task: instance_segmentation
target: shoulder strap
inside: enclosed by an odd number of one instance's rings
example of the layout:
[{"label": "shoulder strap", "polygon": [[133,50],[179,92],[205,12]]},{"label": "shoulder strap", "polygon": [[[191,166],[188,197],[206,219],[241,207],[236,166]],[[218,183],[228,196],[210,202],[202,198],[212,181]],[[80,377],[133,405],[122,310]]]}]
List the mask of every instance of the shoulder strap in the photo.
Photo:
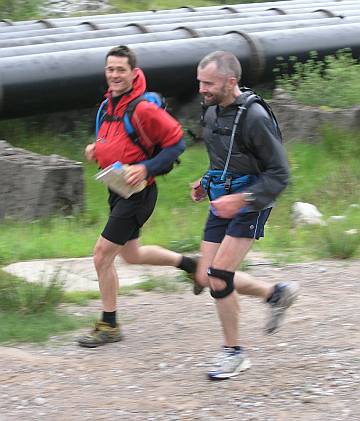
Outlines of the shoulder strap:
[{"label": "shoulder strap", "polygon": [[281,132],[278,121],[269,104],[260,96],[250,89],[245,87],[240,88],[244,93],[244,99],[241,105],[245,108],[242,114],[242,118],[239,124],[239,132],[242,139],[244,139],[244,123],[246,116],[248,110],[253,103],[259,103],[266,111],[269,115],[273,122],[281,142],[283,141]]},{"label": "shoulder strap", "polygon": [[131,101],[128,105],[123,117],[124,126],[127,133],[132,142],[140,148],[148,159],[152,156],[145,146],[141,142],[140,138],[131,122],[131,119],[134,113],[136,106],[142,101],[147,101],[155,104],[161,108],[166,108],[165,102],[161,96],[155,92],[145,92],[144,94],[137,97]]},{"label": "shoulder strap", "polygon": [[101,104],[98,110],[96,115],[96,119],[95,124],[96,122],[95,129],[96,138],[98,137],[98,133],[101,125],[104,120],[105,114],[106,116],[106,111],[108,100],[109,99],[105,99]]}]

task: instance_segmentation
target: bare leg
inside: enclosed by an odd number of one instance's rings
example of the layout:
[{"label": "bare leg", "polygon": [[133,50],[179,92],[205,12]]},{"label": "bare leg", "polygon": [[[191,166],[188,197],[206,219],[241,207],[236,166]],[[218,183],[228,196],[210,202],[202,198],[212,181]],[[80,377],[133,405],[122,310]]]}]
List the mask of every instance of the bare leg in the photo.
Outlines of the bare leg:
[{"label": "bare leg", "polygon": [[[242,272],[236,272],[234,280],[235,291],[231,294],[224,298],[216,300],[217,310],[223,329],[225,342],[224,345],[229,346],[234,346],[238,345],[239,305],[236,292],[243,294],[251,295],[266,298],[272,293],[272,287],[266,283]],[[238,238],[225,236],[212,263],[213,268],[229,271],[234,271],[243,260],[252,246],[253,240],[246,238]],[[212,289],[217,290],[222,290],[225,286],[225,281],[211,277],[209,281]]]},{"label": "bare leg", "polygon": [[133,240],[131,240],[124,245],[119,252],[121,256],[127,263],[134,264],[147,264],[165,266],[172,266],[177,267],[180,263],[182,258],[181,254],[168,250],[159,246],[152,245],[146,246],[140,246],[138,238]]},{"label": "bare leg", "polygon": [[103,309],[106,312],[111,312],[116,311],[117,303],[117,295],[119,283],[114,264],[114,260],[122,247],[100,236],[96,244],[94,254],[94,262],[98,277]]}]

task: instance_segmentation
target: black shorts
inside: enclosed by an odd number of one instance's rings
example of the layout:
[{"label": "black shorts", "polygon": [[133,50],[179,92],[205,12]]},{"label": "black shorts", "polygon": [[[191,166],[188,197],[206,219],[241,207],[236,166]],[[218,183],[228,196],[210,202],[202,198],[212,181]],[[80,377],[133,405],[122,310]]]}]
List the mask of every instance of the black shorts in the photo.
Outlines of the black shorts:
[{"label": "black shorts", "polygon": [[255,212],[240,213],[231,219],[227,219],[216,217],[210,210],[204,230],[204,241],[216,243],[221,243],[225,236],[226,235],[238,238],[251,238],[258,239],[264,236],[264,227],[272,209],[272,207],[264,210]]},{"label": "black shorts", "polygon": [[157,188],[155,182],[152,185],[148,186],[142,191],[133,195],[129,198],[125,199],[113,192],[109,190],[109,197],[108,201],[110,206],[110,213],[108,221],[101,235],[106,239],[118,245],[123,245],[130,240],[138,238],[140,234],[140,229],[153,213],[157,198]]}]

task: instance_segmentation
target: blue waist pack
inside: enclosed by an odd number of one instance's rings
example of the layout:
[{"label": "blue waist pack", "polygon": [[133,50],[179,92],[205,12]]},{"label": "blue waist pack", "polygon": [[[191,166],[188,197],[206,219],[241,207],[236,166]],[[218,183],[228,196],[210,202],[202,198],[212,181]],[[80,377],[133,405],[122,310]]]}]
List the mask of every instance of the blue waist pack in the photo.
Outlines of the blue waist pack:
[{"label": "blue waist pack", "polygon": [[230,172],[226,172],[225,174],[223,170],[208,170],[206,174],[202,177],[201,181],[201,185],[204,190],[207,191],[210,201],[227,194],[238,193],[245,190],[249,186],[255,183],[257,176],[255,175],[242,175],[240,176]]}]

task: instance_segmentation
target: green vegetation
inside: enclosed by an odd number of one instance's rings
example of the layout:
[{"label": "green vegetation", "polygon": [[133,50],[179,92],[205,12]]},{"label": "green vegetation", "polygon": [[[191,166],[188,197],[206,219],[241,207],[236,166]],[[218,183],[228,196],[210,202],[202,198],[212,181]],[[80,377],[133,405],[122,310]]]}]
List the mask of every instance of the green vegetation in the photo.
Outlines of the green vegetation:
[{"label": "green vegetation", "polygon": [[17,20],[26,20],[40,18],[40,7],[44,2],[44,0],[0,0],[0,13],[2,19]]},{"label": "green vegetation", "polygon": [[[298,102],[308,105],[312,105],[337,108],[346,108],[360,104],[360,65],[358,61],[352,58],[351,52],[343,50],[332,56],[328,56],[322,61],[318,60],[318,56],[316,52],[312,52],[311,57],[308,61],[304,63],[298,62],[294,56],[290,61],[295,71],[290,75],[281,75],[277,81],[278,85],[293,96]],[[284,66],[281,65],[277,71],[279,73]]]},{"label": "green vegetation", "polygon": [[86,321],[56,310],[63,299],[63,290],[62,285],[55,280],[47,285],[36,283],[28,283],[16,277],[10,275],[0,270],[0,342],[21,342],[26,341],[37,342],[41,342],[58,333],[76,329],[83,325]]},{"label": "green vegetation", "polygon": [[[292,171],[292,183],[281,197],[271,216],[265,239],[257,243],[256,247],[275,254],[283,254],[287,258],[304,259],[315,256],[332,255],[320,240],[318,245],[314,237],[323,238],[322,227],[310,227],[293,228],[291,217],[291,207],[295,201],[303,201],[315,204],[324,215],[325,219],[332,215],[344,214],[351,204],[360,204],[360,193],[358,188],[360,177],[358,158],[360,151],[360,134],[347,133],[328,127],[323,131],[323,141],[318,144],[307,144],[299,143],[287,145]],[[95,242],[106,220],[108,212],[106,201],[107,193],[103,185],[94,181],[93,176],[97,170],[96,165],[84,163],[85,183],[85,209],[83,213],[70,217],[56,217],[29,222],[13,221],[8,219],[0,223],[0,264],[38,258],[71,257],[87,256],[91,254]],[[203,145],[189,146],[182,158],[181,164],[165,177],[159,177],[159,198],[156,210],[148,223],[144,227],[142,239],[143,244],[158,244],[179,251],[197,250],[201,241],[202,229],[207,213],[207,202],[193,203],[190,198],[190,183],[199,177],[207,167],[207,157]],[[92,139],[80,130],[70,135],[57,137],[49,134],[40,136],[34,134],[28,138],[27,132],[20,133],[21,124],[16,124],[16,137],[13,137],[9,127],[3,132],[0,124],[0,135],[14,145],[30,148],[37,152],[58,153],[77,160],[81,159],[83,146]],[[353,212],[349,212],[345,223],[345,230],[359,228],[359,221],[356,217],[356,207]],[[358,255],[360,251],[357,247],[355,254]],[[356,243],[356,236],[352,239]]]},{"label": "green vegetation", "polygon": [[[196,0],[192,0],[189,2],[185,2],[185,4],[183,0],[140,0],[136,1],[116,0],[110,0],[110,3],[113,7],[115,12],[116,10],[120,11],[129,12],[147,10],[176,9],[177,8],[186,6],[199,7],[211,6],[216,5],[226,5],[246,3],[256,3],[263,2],[263,0]],[[276,0],[269,0],[272,1],[278,1]]]}]

